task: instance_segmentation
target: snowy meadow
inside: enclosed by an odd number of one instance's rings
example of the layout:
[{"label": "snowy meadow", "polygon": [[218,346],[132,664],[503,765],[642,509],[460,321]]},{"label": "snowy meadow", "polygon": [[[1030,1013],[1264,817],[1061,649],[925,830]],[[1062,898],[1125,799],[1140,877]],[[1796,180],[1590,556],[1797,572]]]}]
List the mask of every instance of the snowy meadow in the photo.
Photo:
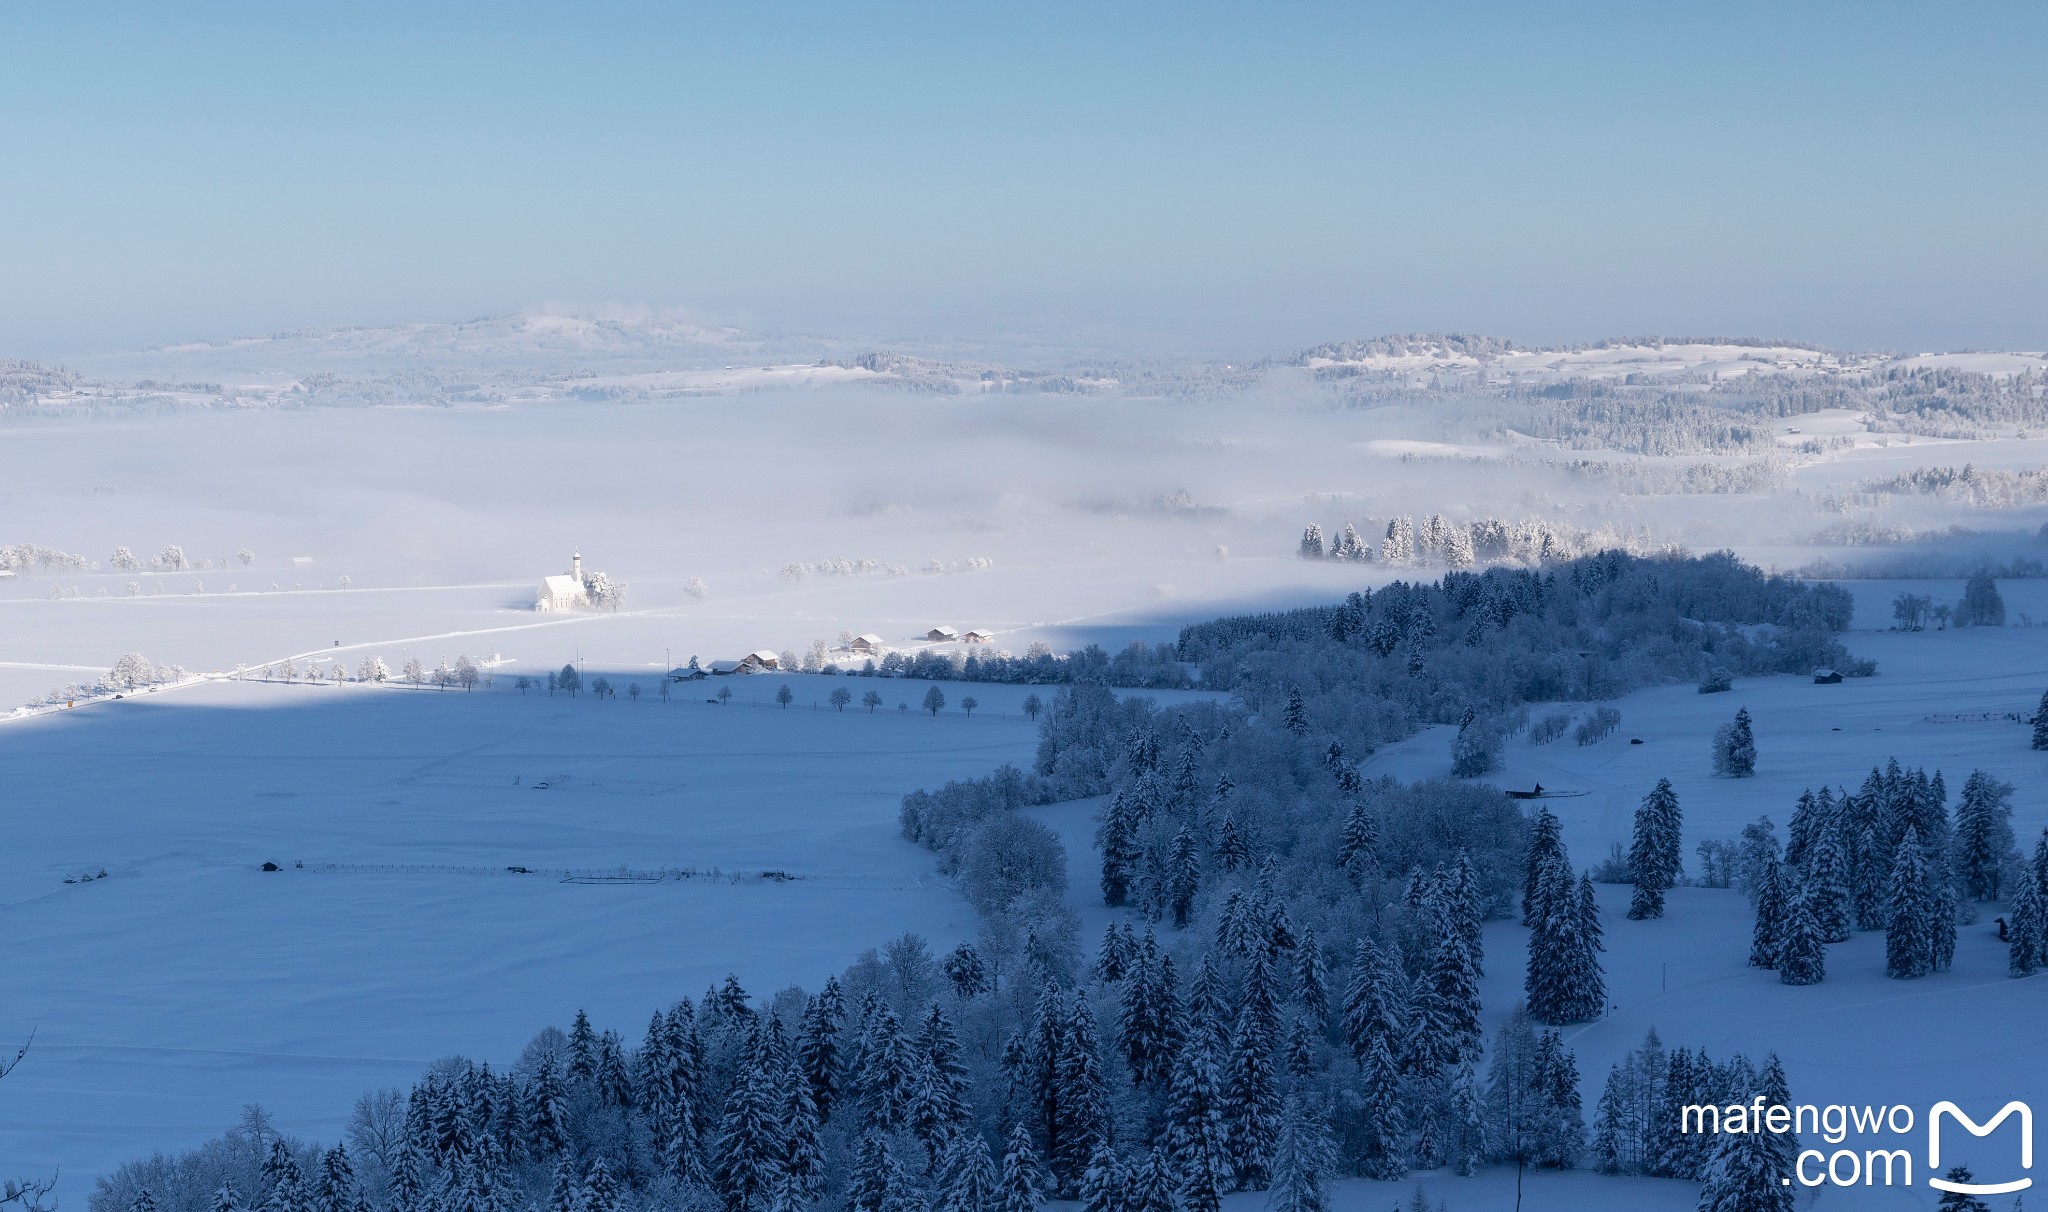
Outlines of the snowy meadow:
[{"label": "snowy meadow", "polygon": [[[1340,1209],[1427,1198],[1476,1208],[1681,1208],[1791,1173],[1776,1144],[1670,1142],[1672,1098],[1858,1105],[2048,1103],[2047,978],[2012,978],[2036,842],[2048,822],[2030,724],[2048,681],[2048,580],[2000,575],[2000,625],[1961,626],[1967,561],[2008,572],[2039,569],[2038,437],[1804,415],[1736,451],[1589,449],[1398,401],[1339,406],[1278,377],[1188,396],[907,394],[847,374],[778,379],[443,406],[171,407],[29,417],[1,427],[0,546],[18,545],[0,589],[0,933],[17,976],[0,1034],[34,1043],[0,1088],[0,1178],[51,1176],[74,1207],[213,1210],[221,1185],[280,1212],[494,1208],[1028,1208],[1044,1197],[1136,1212],[1278,1205],[1331,1181]],[[1888,912],[1811,941],[1828,895],[1886,897],[1915,862],[1928,970],[1903,974]],[[1962,887],[1963,787],[1974,771],[1998,785],[1995,896]],[[536,587],[577,554],[619,591],[596,610],[535,611]],[[1934,1207],[1924,1171],[1907,1184],[1819,1190],[1820,1207]],[[1928,571],[1922,579],[1766,580],[1745,565],[1677,557],[1723,547],[1768,570]],[[2011,1141],[1956,1137],[1942,1158],[2003,1175]],[[1891,762],[1943,778],[1941,803],[1865,780]],[[1790,984],[1777,959],[1824,946],[1825,979]],[[1641,810],[1667,779],[1683,821],[1668,837]],[[1712,739],[1741,709],[1753,745],[1747,768]],[[701,679],[688,670],[753,654],[781,668]],[[1826,787],[1850,809],[1794,820],[1802,794]],[[1796,849],[1840,834],[1839,861]],[[1382,355],[1339,350],[1307,373]]]}]

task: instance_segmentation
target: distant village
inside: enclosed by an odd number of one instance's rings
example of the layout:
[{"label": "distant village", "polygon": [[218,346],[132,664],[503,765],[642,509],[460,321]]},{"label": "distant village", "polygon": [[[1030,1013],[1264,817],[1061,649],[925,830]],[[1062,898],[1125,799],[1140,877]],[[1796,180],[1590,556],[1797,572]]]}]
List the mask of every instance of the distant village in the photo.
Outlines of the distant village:
[{"label": "distant village", "polygon": [[[567,573],[542,577],[536,596],[534,610],[545,613],[607,609],[616,610],[623,600],[623,592],[602,572],[586,573],[581,553],[574,553]],[[907,637],[893,645],[878,634],[843,635],[841,646],[818,655],[842,654],[849,663],[887,662],[891,653],[910,646],[928,652],[933,645],[989,645],[996,639],[994,631],[978,628],[961,630],[949,625],[933,625],[920,636]],[[701,662],[693,656],[688,664],[668,671],[670,681],[689,681],[708,677],[763,673],[783,670],[788,663],[783,655],[763,648],[734,658]]]}]

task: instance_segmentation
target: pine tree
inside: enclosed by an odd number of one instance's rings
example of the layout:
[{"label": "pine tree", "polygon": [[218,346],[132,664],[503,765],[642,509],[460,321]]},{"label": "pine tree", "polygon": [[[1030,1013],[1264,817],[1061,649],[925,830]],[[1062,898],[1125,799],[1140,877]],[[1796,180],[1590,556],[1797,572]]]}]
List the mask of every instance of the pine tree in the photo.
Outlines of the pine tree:
[{"label": "pine tree", "polygon": [[601,1155],[593,1161],[589,1172],[586,1176],[578,1201],[580,1212],[616,1212],[620,1205],[620,1192],[617,1183],[604,1159]]},{"label": "pine tree", "polygon": [[1042,1202],[1041,1192],[1044,1188],[1044,1180],[1038,1157],[1034,1151],[1028,1129],[1021,1122],[1011,1129],[1000,1170],[998,1200],[993,1206],[995,1212],[1037,1212]]},{"label": "pine tree", "polygon": [[1135,969],[1124,985],[1118,1023],[1117,1047],[1130,1073],[1133,1085],[1164,1081],[1171,1058],[1167,1045],[1169,1014],[1156,941],[1148,929],[1147,937]]},{"label": "pine tree", "polygon": [[1760,875],[1749,965],[1766,970],[1776,969],[1787,933],[1788,904],[1786,890],[1787,877],[1780,864],[1774,862],[1764,865]]},{"label": "pine tree", "polygon": [[1917,828],[1908,827],[1894,861],[1888,899],[1889,914],[1886,935],[1887,976],[1896,979],[1913,979],[1934,971],[1936,946],[1934,923],[1935,907],[1926,857]]},{"label": "pine tree", "polygon": [[1303,532],[1298,551],[1299,557],[1303,559],[1322,559],[1325,555],[1323,534],[1319,525],[1311,523]]},{"label": "pine tree", "polygon": [[784,1069],[777,1132],[781,1144],[780,1171],[787,1192],[799,1205],[814,1202],[820,1195],[823,1184],[824,1150],[820,1135],[821,1121],[800,1057],[792,1056]]},{"label": "pine tree", "polygon": [[1714,1152],[1697,1206],[1698,1212],[1793,1212],[1796,1204],[1792,1170],[1770,1132],[1727,1132],[1713,1135]]},{"label": "pine tree", "polygon": [[1328,1018],[1329,1008],[1328,970],[1314,929],[1310,927],[1305,929],[1295,956],[1295,998],[1316,1030],[1321,1031]]},{"label": "pine tree", "polygon": [[1739,709],[1733,721],[1719,730],[1714,738],[1713,761],[1716,774],[1726,777],[1740,778],[1754,776],[1757,753],[1749,714],[1745,707]]},{"label": "pine tree", "polygon": [[1825,976],[1825,959],[1824,934],[1812,909],[1811,897],[1800,894],[1786,908],[1777,942],[1777,966],[1781,982],[1790,985],[1808,985],[1821,982]]},{"label": "pine tree", "polygon": [[1368,1177],[1384,1180],[1400,1179],[1407,1174],[1405,1109],[1402,1100],[1402,1086],[1396,1060],[1385,1039],[1374,1038],[1361,1065],[1362,1070],[1359,1090],[1360,1120],[1356,1134],[1361,1151],[1360,1172]]},{"label": "pine tree", "polygon": [[1105,1145],[1098,1144],[1091,1155],[1079,1185],[1078,1196],[1081,1212],[1125,1212],[1129,1177],[1119,1158]]},{"label": "pine tree", "polygon": [[778,1112],[773,1085],[776,1068],[769,1062],[763,1034],[757,1026],[750,1026],[742,1077],[726,1100],[712,1178],[729,1212],[745,1212],[765,1205],[780,1171],[784,1150],[778,1127]]},{"label": "pine tree", "polygon": [[231,1182],[225,1182],[216,1192],[211,1212],[240,1212],[239,1198],[235,1188]]},{"label": "pine tree", "polygon": [[1562,850],[1561,829],[1558,819],[1545,807],[1539,806],[1532,832],[1529,852],[1527,856],[1522,904],[1522,925],[1534,927],[1539,917],[1538,909],[1543,888],[1543,875]]},{"label": "pine tree", "polygon": [[1280,1042],[1280,1025],[1267,955],[1256,952],[1246,975],[1244,996],[1229,1044],[1228,1074],[1225,1085],[1223,1113],[1232,1166],[1239,1186],[1261,1186],[1268,1175],[1281,1108],[1277,1064]]},{"label": "pine tree", "polygon": [[[1972,1194],[1946,1189],[1936,1204],[1937,1212],[1992,1212],[1989,1204]],[[1944,1179],[1953,1184],[1964,1185],[1971,1184],[1974,1179],[1974,1173],[1965,1166],[1953,1166],[1943,1175]],[[2015,1210],[2021,1206],[2016,1200],[2014,1206]]]},{"label": "pine tree", "polygon": [[1071,1193],[1076,1189],[1097,1146],[1107,1146],[1111,1138],[1106,1088],[1101,1075],[1093,1016],[1085,996],[1080,995],[1066,1023],[1057,1073],[1057,1102],[1060,1121],[1056,1149],[1052,1156],[1052,1171],[1060,1191]]},{"label": "pine tree", "polygon": [[1214,1052],[1213,1029],[1197,1021],[1186,1034],[1173,1061],[1166,1104],[1166,1143],[1179,1178],[1178,1195],[1187,1212],[1218,1212],[1223,1193],[1229,1188],[1231,1171],[1220,1086]]},{"label": "pine tree", "polygon": [[[848,1184],[848,1203],[852,1212],[884,1212],[889,1208],[892,1198],[905,1184],[905,1177],[899,1164],[889,1151],[886,1139],[882,1134],[870,1133],[861,1140]],[[1035,1189],[1033,1200],[1023,1207],[1036,1208]]]},{"label": "pine tree", "polygon": [[2009,973],[2015,977],[2031,976],[2041,968],[2044,949],[2048,944],[2048,913],[2044,913],[2044,902],[2039,885],[2030,872],[2023,872],[2011,901],[2008,931]]},{"label": "pine tree", "polygon": [[1847,858],[1836,831],[1826,830],[1816,839],[1810,849],[1802,889],[1825,942],[1833,943],[1848,941],[1851,924],[1851,899]]},{"label": "pine tree", "polygon": [[584,1011],[580,1008],[576,1013],[569,1036],[569,1080],[579,1084],[591,1081],[595,1077],[597,1050],[597,1037]]},{"label": "pine tree", "polygon": [[1664,893],[1675,885],[1681,866],[1681,813],[1676,795],[1668,779],[1662,779],[1644,799],[1635,814],[1633,841],[1629,858],[1635,881],[1629,916],[1633,921],[1661,917],[1664,909]]},{"label": "pine tree", "polygon": [[1329,1212],[1328,1180],[1335,1172],[1335,1148],[1321,1115],[1298,1094],[1288,1099],[1282,1111],[1273,1157],[1272,1180],[1266,1206],[1274,1212]]},{"label": "pine tree", "polygon": [[843,999],[836,977],[828,977],[819,994],[808,1001],[800,1023],[797,1053],[803,1072],[811,1088],[812,1099],[821,1122],[828,1121],[839,1092],[839,1033],[843,1010]]},{"label": "pine tree", "polygon": [[1604,978],[1596,954],[1602,949],[1597,907],[1589,879],[1574,882],[1567,857],[1561,847],[1550,861],[1536,903],[1542,914],[1531,932],[1525,988],[1530,1015],[1538,1021],[1555,1025],[1592,1021],[1603,1013],[1606,1005]]},{"label": "pine tree", "polygon": [[1283,725],[1287,731],[1298,737],[1307,735],[1310,728],[1303,695],[1298,687],[1290,686],[1287,691],[1287,699],[1283,719]]},{"label": "pine tree", "polygon": [[1536,1096],[1538,1130],[1536,1135],[1537,1157],[1540,1164],[1563,1169],[1574,1168],[1586,1144],[1575,1057],[1563,1045],[1561,1036],[1555,1031],[1545,1031],[1539,1039],[1535,1057],[1533,1084]]},{"label": "pine tree", "polygon": [[1098,843],[1101,854],[1101,874],[1100,885],[1105,904],[1115,908],[1127,902],[1137,861],[1143,857],[1137,839],[1136,810],[1125,793],[1119,792],[1107,806],[1098,836]]},{"label": "pine tree", "polygon": [[949,1145],[943,1169],[946,1178],[933,1212],[987,1212],[999,1204],[1001,1186],[999,1173],[980,1132],[966,1131],[955,1135]]},{"label": "pine tree", "polygon": [[1967,778],[1955,818],[1954,869],[1960,893],[1974,901],[1999,900],[2002,864],[2014,848],[2011,799],[2015,788],[1978,769]]},{"label": "pine tree", "polygon": [[2035,750],[2048,750],[2048,691],[2044,691],[2032,721],[2033,726],[2031,747]]},{"label": "pine tree", "polygon": [[1250,861],[1249,844],[1236,822],[1234,816],[1226,816],[1219,828],[1215,855],[1222,864],[1226,873],[1235,871],[1242,866],[1248,866]]},{"label": "pine tree", "polygon": [[1361,885],[1369,872],[1377,866],[1377,833],[1373,818],[1363,802],[1354,802],[1347,815],[1341,835],[1337,859],[1339,867],[1349,875],[1354,885]]},{"label": "pine tree", "polygon": [[1168,891],[1168,903],[1175,928],[1185,928],[1193,917],[1196,896],[1200,886],[1200,856],[1193,836],[1186,827],[1182,827],[1173,838]]}]

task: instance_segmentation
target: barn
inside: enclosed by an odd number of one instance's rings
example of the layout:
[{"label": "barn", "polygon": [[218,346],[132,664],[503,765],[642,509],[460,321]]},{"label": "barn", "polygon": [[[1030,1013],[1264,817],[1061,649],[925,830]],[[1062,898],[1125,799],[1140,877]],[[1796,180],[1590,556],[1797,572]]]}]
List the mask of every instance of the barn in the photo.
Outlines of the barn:
[{"label": "barn", "polygon": [[856,654],[873,655],[879,653],[884,645],[881,637],[872,633],[855,636],[848,646],[849,651]]},{"label": "barn", "polygon": [[959,632],[949,626],[939,626],[931,629],[927,632],[926,639],[932,642],[950,642],[957,641],[960,637]]},{"label": "barn", "polygon": [[975,629],[967,631],[963,638],[965,643],[974,644],[987,644],[992,642],[995,637],[992,632],[981,629]]}]

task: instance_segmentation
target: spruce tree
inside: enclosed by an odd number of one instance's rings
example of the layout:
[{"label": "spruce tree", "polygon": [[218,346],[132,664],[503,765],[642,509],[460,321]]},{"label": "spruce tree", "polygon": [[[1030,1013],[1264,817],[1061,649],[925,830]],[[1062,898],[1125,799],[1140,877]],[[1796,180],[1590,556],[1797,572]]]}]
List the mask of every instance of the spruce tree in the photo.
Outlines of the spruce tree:
[{"label": "spruce tree", "polygon": [[1281,1041],[1279,1018],[1269,963],[1264,953],[1255,954],[1246,976],[1245,993],[1230,1040],[1223,1104],[1223,1114],[1230,1159],[1239,1186],[1262,1186],[1270,1172],[1271,1157],[1281,1109],[1277,1063]]},{"label": "spruce tree", "polygon": [[1177,1182],[1171,1165],[1163,1149],[1155,1147],[1142,1160],[1134,1161],[1130,1167],[1131,1185],[1127,1198],[1126,1212],[1184,1212],[1177,1195]]},{"label": "spruce tree", "polygon": [[1313,927],[1307,927],[1295,954],[1295,998],[1313,1026],[1320,1032],[1329,1018],[1329,976],[1321,948]]},{"label": "spruce tree", "polygon": [[1098,1144],[1092,1152],[1078,1187],[1080,1212],[1126,1212],[1128,1176],[1120,1159],[1105,1144]]},{"label": "spruce tree", "polygon": [[1179,1181],[1177,1193],[1186,1212],[1219,1212],[1222,1194],[1230,1188],[1230,1162],[1212,1030],[1198,1023],[1187,1032],[1173,1061],[1166,1105],[1166,1141]]},{"label": "spruce tree", "polygon": [[2033,729],[2031,747],[2035,750],[2048,750],[2048,691],[2044,691],[2036,712],[2032,720]]},{"label": "spruce tree", "polygon": [[1112,907],[1122,906],[1127,902],[1137,863],[1143,855],[1138,843],[1135,809],[1125,792],[1118,792],[1105,809],[1097,840],[1101,856],[1100,886],[1105,904]]},{"label": "spruce tree", "polygon": [[1777,967],[1781,982],[1790,985],[1808,985],[1820,982],[1825,976],[1825,952],[1823,932],[1812,910],[1811,897],[1802,894],[1794,898],[1786,908],[1777,945]]},{"label": "spruce tree", "polygon": [[[1990,1205],[1970,1193],[1945,1189],[1936,1206],[1937,1212],[1992,1212]],[[1952,1184],[1967,1185],[1974,1181],[1974,1173],[1966,1167],[1957,1165],[1945,1172],[1943,1178]],[[2022,1206],[2016,1201],[2013,1208],[2017,1209]]]},{"label": "spruce tree", "polygon": [[843,1000],[836,977],[828,977],[819,994],[808,1001],[800,1022],[797,1055],[804,1074],[811,1088],[812,1099],[821,1122],[828,1121],[839,1092],[839,1033],[843,1010]]},{"label": "spruce tree", "polygon": [[1770,1132],[1726,1132],[1713,1135],[1712,1144],[1714,1151],[1697,1206],[1698,1212],[1794,1212],[1796,1203],[1792,1169]]},{"label": "spruce tree", "polygon": [[1562,851],[1561,828],[1558,819],[1545,807],[1539,806],[1532,832],[1530,846],[1526,861],[1524,886],[1521,905],[1523,926],[1534,927],[1538,918],[1538,907],[1543,887],[1543,876],[1549,865]]},{"label": "spruce tree", "polygon": [[578,1008],[569,1035],[569,1059],[568,1076],[571,1081],[579,1084],[593,1080],[596,1071],[597,1041],[596,1035],[584,1011]]},{"label": "spruce tree", "polygon": [[1740,778],[1754,776],[1757,753],[1749,714],[1745,707],[1739,709],[1733,721],[1718,730],[1714,739],[1713,758],[1715,773],[1724,777]]},{"label": "spruce tree", "polygon": [[1321,1115],[1299,1095],[1288,1098],[1282,1113],[1276,1141],[1267,1207],[1275,1212],[1328,1212],[1330,1205],[1328,1182],[1335,1172],[1335,1148]]},{"label": "spruce tree", "polygon": [[1173,839],[1170,863],[1170,879],[1168,889],[1168,901],[1173,923],[1176,928],[1186,928],[1193,916],[1201,875],[1200,856],[1193,836],[1186,827],[1181,827]]},{"label": "spruce tree", "polygon": [[2000,900],[2002,866],[2014,847],[2014,836],[2011,824],[2013,787],[1978,769],[1967,778],[1956,814],[1953,863],[1960,894],[1976,902]]},{"label": "spruce tree", "polygon": [[726,1101],[716,1149],[712,1179],[729,1212],[745,1212],[764,1205],[781,1170],[783,1151],[774,1087],[775,1071],[767,1059],[762,1030],[755,1026],[749,1030],[742,1077]]},{"label": "spruce tree", "polygon": [[1041,1204],[1044,1178],[1038,1157],[1033,1148],[1029,1129],[1021,1122],[1013,1127],[1007,1142],[1000,1170],[998,1198],[993,1212],[1037,1212]]},{"label": "spruce tree", "polygon": [[1355,1136],[1361,1153],[1360,1172],[1367,1177],[1384,1180],[1394,1180],[1406,1176],[1408,1165],[1406,1150],[1406,1115],[1402,1097],[1403,1088],[1397,1064],[1386,1040],[1375,1037],[1363,1061],[1358,1095],[1360,1118]]},{"label": "spruce tree", "polygon": [[1543,914],[1531,931],[1525,989],[1529,1012],[1537,1021],[1557,1025],[1591,1021],[1603,1013],[1606,1005],[1604,979],[1596,954],[1602,949],[1597,908],[1590,879],[1575,881],[1562,848],[1550,862],[1538,899]]},{"label": "spruce tree", "polygon": [[1845,942],[1850,937],[1852,908],[1848,861],[1839,836],[1834,830],[1824,830],[1810,847],[1801,890],[1827,943]]},{"label": "spruce tree", "polygon": [[800,1058],[792,1057],[784,1069],[777,1132],[781,1146],[780,1171],[789,1193],[799,1203],[806,1204],[817,1201],[823,1186],[824,1150],[820,1135],[821,1119]]},{"label": "spruce tree", "polygon": [[1682,816],[1676,795],[1668,779],[1660,779],[1659,783],[1643,800],[1635,814],[1633,839],[1629,859],[1634,878],[1634,890],[1628,915],[1633,921],[1661,917],[1664,910],[1664,893],[1675,885],[1681,866]]},{"label": "spruce tree", "polygon": [[1776,969],[1787,931],[1788,907],[1786,891],[1787,878],[1780,864],[1773,862],[1765,865],[1760,873],[1756,911],[1749,962],[1750,966],[1768,970]]},{"label": "spruce tree", "polygon": [[1347,815],[1341,835],[1337,859],[1339,867],[1345,871],[1355,885],[1361,885],[1369,872],[1377,866],[1378,856],[1377,833],[1373,818],[1363,802],[1354,802]]},{"label": "spruce tree", "polygon": [[2008,932],[2009,973],[2015,977],[2031,976],[2041,968],[2044,946],[2048,946],[2048,914],[2044,914],[2044,901],[2038,884],[2029,871],[2023,873],[2011,901]]},{"label": "spruce tree", "polygon": [[1886,941],[1886,973],[1892,979],[1914,979],[1934,971],[1936,950],[1933,895],[1927,861],[1917,828],[1908,827],[1894,859],[1889,890]]},{"label": "spruce tree", "polygon": [[1110,1143],[1110,1122],[1106,1088],[1101,1073],[1093,1016],[1085,996],[1078,996],[1065,1026],[1057,1072],[1057,1145],[1051,1159],[1052,1173],[1059,1190],[1069,1193],[1075,1191],[1097,1147]]},{"label": "spruce tree", "polygon": [[978,1131],[963,1131],[954,1136],[948,1146],[946,1160],[942,1168],[945,1178],[934,1212],[985,1212],[997,1206],[1000,1198],[1000,1177],[985,1140]]}]

